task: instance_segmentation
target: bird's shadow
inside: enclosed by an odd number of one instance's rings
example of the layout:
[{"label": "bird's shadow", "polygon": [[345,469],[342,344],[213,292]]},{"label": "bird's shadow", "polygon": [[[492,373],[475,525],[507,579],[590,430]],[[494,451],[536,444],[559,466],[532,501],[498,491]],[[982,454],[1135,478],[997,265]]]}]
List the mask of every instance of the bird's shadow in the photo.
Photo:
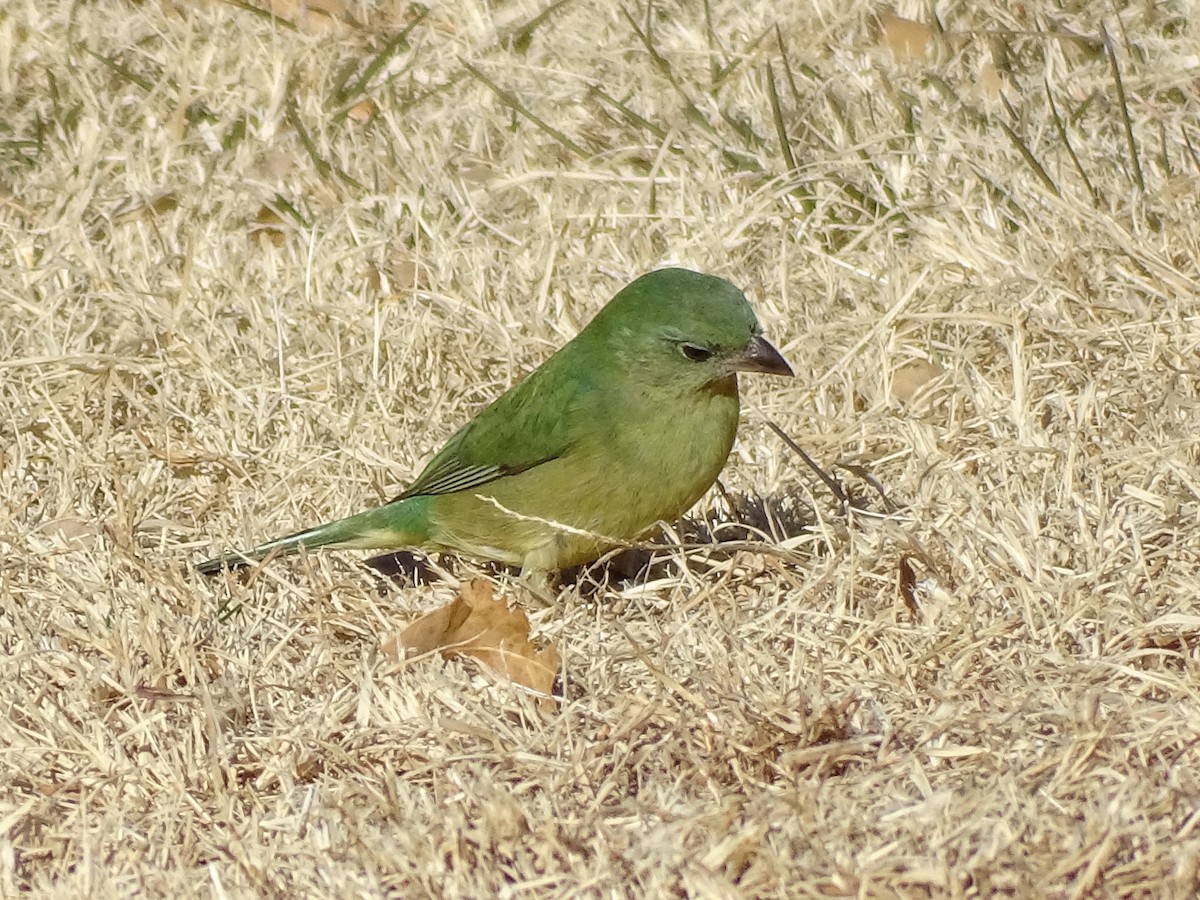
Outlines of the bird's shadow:
[{"label": "bird's shadow", "polygon": [[[709,560],[720,561],[753,544],[762,544],[764,548],[810,532],[816,517],[812,507],[792,496],[770,497],[722,492],[721,500],[697,516],[685,517],[677,523],[674,532],[681,545],[691,550],[703,551]],[[648,581],[669,576],[679,565],[680,555],[675,547],[661,541],[662,547],[629,549],[607,555],[597,562],[563,570],[559,575],[559,587],[575,587],[583,597],[590,597],[608,587]],[[368,558],[365,562],[383,581],[408,586],[433,584],[441,581],[444,573],[454,571],[454,557],[442,557],[435,566],[428,557],[414,551],[400,550]],[[496,572],[516,572],[512,567],[494,564],[484,568]]]}]

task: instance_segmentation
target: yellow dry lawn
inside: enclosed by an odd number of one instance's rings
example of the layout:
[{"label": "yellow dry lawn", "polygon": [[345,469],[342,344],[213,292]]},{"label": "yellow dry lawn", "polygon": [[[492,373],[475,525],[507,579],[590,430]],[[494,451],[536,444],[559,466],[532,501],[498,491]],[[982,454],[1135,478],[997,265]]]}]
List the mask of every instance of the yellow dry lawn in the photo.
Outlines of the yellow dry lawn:
[{"label": "yellow dry lawn", "polygon": [[[921,4],[726,2],[279,3],[272,13],[229,2],[7,0],[0,14],[0,896],[423,897],[1187,897],[1200,879],[1200,304],[1200,19],[1188,3],[1038,3]],[[247,579],[198,577],[188,565],[213,553],[362,509],[401,487],[454,429],[565,341],[626,281],[667,262],[721,274],[743,286],[799,378],[745,378],[744,425],[722,483],[663,541],[658,564],[628,580],[604,567],[540,606],[508,575],[447,558],[432,584],[380,578],[352,551],[274,561]],[[557,709],[463,658],[394,658],[383,645],[480,573],[529,610],[535,642],[560,650]],[[812,458],[814,469],[768,425],[774,423]]]}]

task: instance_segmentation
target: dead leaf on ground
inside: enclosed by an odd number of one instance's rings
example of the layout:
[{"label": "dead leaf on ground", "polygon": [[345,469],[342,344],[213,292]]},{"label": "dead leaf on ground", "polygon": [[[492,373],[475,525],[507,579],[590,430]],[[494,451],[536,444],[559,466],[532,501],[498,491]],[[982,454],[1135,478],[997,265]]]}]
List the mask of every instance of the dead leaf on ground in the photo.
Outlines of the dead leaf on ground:
[{"label": "dead leaf on ground", "polygon": [[410,253],[400,251],[392,256],[388,274],[393,296],[399,297],[405,295],[410,294],[414,291],[427,289],[430,281],[430,272],[428,267]]},{"label": "dead leaf on ground", "polygon": [[64,544],[75,549],[93,547],[103,529],[96,523],[72,517],[63,517],[44,524],[39,529],[42,533],[52,538],[56,538]]},{"label": "dead leaf on ground", "polygon": [[988,99],[994,99],[999,97],[1004,86],[1004,77],[996,67],[990,63],[984,63],[981,67],[977,86],[979,95]]},{"label": "dead leaf on ground", "polygon": [[384,650],[399,658],[401,648],[407,655],[419,655],[439,651],[446,660],[467,656],[482,662],[486,667],[516,683],[549,696],[558,672],[560,655],[554,645],[539,650],[530,640],[528,617],[519,609],[509,609],[504,599],[494,597],[490,582],[484,579],[474,579],[462,587],[458,596],[451,603],[416,620],[396,638],[385,642]]},{"label": "dead leaf on ground", "polygon": [[300,31],[311,35],[324,36],[344,29],[340,20],[346,14],[346,3],[341,0],[270,0],[266,5],[273,14],[297,26]]},{"label": "dead leaf on ground", "polygon": [[910,402],[922,388],[943,373],[943,369],[933,362],[922,359],[912,359],[896,369],[892,376],[891,393],[898,400],[905,403]]},{"label": "dead leaf on ground", "polygon": [[164,215],[176,209],[179,203],[178,196],[174,191],[165,190],[147,197],[129,198],[111,215],[112,222],[117,225],[122,225],[139,219]]},{"label": "dead leaf on ground", "polygon": [[933,41],[933,33],[931,28],[923,23],[899,17],[890,12],[883,12],[879,17],[881,42],[893,55],[898,60],[904,61],[913,60],[924,60]]},{"label": "dead leaf on ground", "polygon": [[357,102],[347,110],[347,116],[352,120],[361,124],[369,121],[374,117],[378,110],[378,105],[370,97]]},{"label": "dead leaf on ground", "polygon": [[280,213],[269,205],[264,204],[248,224],[248,228],[251,238],[257,238],[264,246],[268,243],[276,247],[282,246],[286,235],[286,222]]}]

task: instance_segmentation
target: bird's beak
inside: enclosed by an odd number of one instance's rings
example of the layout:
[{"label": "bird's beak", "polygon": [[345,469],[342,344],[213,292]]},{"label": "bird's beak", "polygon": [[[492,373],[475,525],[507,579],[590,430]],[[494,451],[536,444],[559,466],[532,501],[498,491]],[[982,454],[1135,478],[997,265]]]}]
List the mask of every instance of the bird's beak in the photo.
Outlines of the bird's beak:
[{"label": "bird's beak", "polygon": [[761,336],[755,335],[748,342],[741,353],[729,360],[730,370],[734,372],[751,372],[772,374],[791,377],[795,373],[776,348]]}]

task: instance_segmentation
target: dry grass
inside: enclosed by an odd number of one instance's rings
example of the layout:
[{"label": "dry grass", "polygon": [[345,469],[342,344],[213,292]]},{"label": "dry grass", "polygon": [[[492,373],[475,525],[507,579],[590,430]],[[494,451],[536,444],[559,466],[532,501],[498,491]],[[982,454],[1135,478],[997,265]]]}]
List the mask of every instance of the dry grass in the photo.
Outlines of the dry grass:
[{"label": "dry grass", "polygon": [[[12,2],[0,11],[0,895],[421,896],[1192,896],[1200,862],[1200,309],[1197,305],[1200,21],[1175,4],[941,4],[943,35],[880,26],[867,3],[657,3],[652,7],[566,0],[540,19],[536,1],[348,8],[348,21],[313,35],[232,4]],[[360,509],[404,482],[457,425],[572,334],[624,281],[669,260],[725,275],[743,285],[801,378],[748,380],[745,425],[723,482],[808,521],[777,550],[679,556],[653,579],[564,592],[533,624],[563,650],[563,702],[556,716],[462,662],[390,662],[379,641],[453,594],[454,580],[423,587],[383,584],[349,552],[275,563],[247,583],[197,578],[184,565],[212,551]],[[846,507],[765,424],[776,421],[850,493]],[[909,400],[890,380],[917,359],[943,372]]]}]

